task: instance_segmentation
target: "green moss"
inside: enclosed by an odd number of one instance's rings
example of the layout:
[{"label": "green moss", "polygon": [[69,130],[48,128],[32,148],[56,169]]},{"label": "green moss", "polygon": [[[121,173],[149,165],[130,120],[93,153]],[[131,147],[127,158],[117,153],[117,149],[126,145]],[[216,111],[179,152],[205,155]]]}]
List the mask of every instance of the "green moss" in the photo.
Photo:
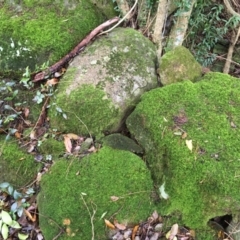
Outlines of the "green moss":
[{"label": "green moss", "polygon": [[25,186],[34,180],[34,178],[39,170],[42,168],[42,164],[35,162],[33,156],[21,150],[15,140],[4,141],[4,136],[0,137],[0,155],[1,153],[0,160],[0,182],[8,182],[16,188]]},{"label": "green moss", "polygon": [[189,80],[194,82],[200,78],[202,74],[202,72],[200,64],[195,60],[193,56],[188,49],[185,48],[181,46],[182,47],[178,47],[173,50],[168,52],[162,56],[160,63],[160,71],[161,81],[163,85],[166,85],[178,82],[185,80]]},{"label": "green moss", "polygon": [[[0,65],[2,69],[22,69],[29,65],[32,70],[35,68],[36,61],[40,65],[48,60],[51,64],[58,60],[66,54],[84,38],[89,32],[91,30],[104,21],[104,16],[96,8],[93,4],[86,0],[79,2],[72,2],[69,6],[64,3],[58,3],[50,1],[23,1],[23,3],[19,5],[14,5],[6,3],[0,8],[0,18],[1,24],[0,35],[2,40],[0,46],[4,49],[1,53],[2,58]],[[5,56],[11,56],[10,60]],[[14,42],[14,46],[10,45]],[[18,50],[19,55],[16,54]],[[23,50],[27,48],[29,50]]]},{"label": "green moss", "polygon": [[65,152],[65,148],[63,140],[61,141],[56,140],[52,138],[48,138],[50,139],[45,140],[38,148],[41,154],[46,155],[52,155],[54,159],[59,157],[59,156]]},{"label": "green moss", "polygon": [[65,119],[60,116],[56,116],[57,112],[54,107],[51,108],[49,113],[51,125],[51,127],[56,128],[61,131],[69,132],[73,132],[77,134],[88,135],[89,133],[95,136],[99,136],[103,134],[104,130],[111,126],[115,120],[114,118],[116,117],[117,111],[112,105],[109,99],[106,98],[105,93],[101,90],[90,85],[84,85],[79,88],[75,90],[72,90],[70,95],[66,94],[65,85],[69,84],[66,78],[65,81],[61,82],[58,89],[59,91],[56,101],[57,106],[61,106],[62,110],[67,114],[68,119]]},{"label": "green moss", "polygon": [[140,154],[141,153],[143,153],[143,149],[138,145],[131,139],[127,137],[117,133],[116,133],[104,137],[101,141],[102,142],[104,146],[108,146],[113,148],[116,149],[129,151]]},{"label": "green moss", "polygon": [[[239,79],[233,78],[226,74],[207,74],[203,80],[195,84],[189,81],[185,81],[181,83],[170,85],[160,89],[153,90],[143,95],[142,101],[127,120],[127,124],[131,132],[145,149],[147,153],[147,160],[156,183],[160,185],[165,181],[165,190],[170,196],[169,200],[163,202],[160,207],[160,213],[180,212],[184,223],[193,228],[199,228],[204,227],[210,218],[223,215],[237,210],[240,202],[238,190],[239,184],[238,178],[240,166],[240,147],[239,143],[240,129],[239,109],[240,99],[240,84]],[[193,148],[192,153],[186,145],[186,140],[192,140]],[[187,132],[187,137],[183,139],[179,134],[183,131]],[[185,121],[181,125],[181,120]]]},{"label": "green moss", "polygon": [[[40,226],[46,239],[51,239],[58,234],[59,230],[54,221],[62,227],[64,227],[63,220],[68,218],[72,223],[68,226],[64,226],[71,229],[69,235],[63,234],[59,239],[77,239],[88,240],[92,235],[92,228],[88,211],[81,197],[81,193],[87,193],[83,197],[87,204],[91,213],[95,209],[96,213],[93,219],[95,239],[106,239],[104,221],[101,217],[103,213],[106,213],[105,218],[113,221],[112,216],[120,222],[135,223],[146,218],[153,211],[154,207],[150,197],[152,189],[152,182],[150,174],[142,160],[130,152],[115,150],[104,147],[97,153],[84,158],[80,161],[72,158],[71,162],[64,160],[57,161],[51,168],[50,172],[44,175],[41,182],[41,191],[38,198],[38,202],[40,214]],[[110,200],[111,196],[123,197],[114,202]]]}]

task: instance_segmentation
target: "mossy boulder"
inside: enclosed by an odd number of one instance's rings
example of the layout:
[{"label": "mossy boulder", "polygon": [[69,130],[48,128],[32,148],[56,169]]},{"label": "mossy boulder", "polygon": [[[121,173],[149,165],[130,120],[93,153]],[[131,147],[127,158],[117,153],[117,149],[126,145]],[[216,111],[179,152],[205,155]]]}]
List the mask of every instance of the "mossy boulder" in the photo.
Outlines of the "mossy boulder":
[{"label": "mossy boulder", "polygon": [[155,63],[156,58],[155,47],[149,40],[133,29],[127,29],[119,28],[109,34],[98,39],[91,45],[87,47],[83,53],[75,58],[68,68],[58,87],[58,92],[55,103],[59,107],[67,114],[68,118],[66,120],[58,116],[55,108],[50,108],[49,114],[52,127],[57,128],[61,131],[72,132],[79,134],[91,134],[97,136],[107,132],[114,132],[119,130],[126,116],[129,112],[137,103],[142,93],[151,89],[157,87],[157,77],[155,73]]},{"label": "mossy boulder", "polygon": [[[43,232],[45,239],[52,239],[59,233],[59,229],[56,223],[60,226],[67,229],[65,234],[61,235],[60,239],[90,240],[92,236],[92,227],[89,214],[87,208],[88,206],[91,215],[95,214],[93,220],[95,239],[107,239],[106,233],[109,230],[105,228],[104,220],[100,217],[105,213],[104,218],[113,221],[112,215],[121,223],[132,224],[144,220],[152,213],[154,206],[151,196],[153,188],[151,177],[149,172],[144,162],[134,154],[127,151],[116,150],[106,147],[104,147],[97,152],[80,160],[76,158],[69,161],[65,160],[59,160],[51,167],[50,171],[43,176],[41,182],[41,190],[38,199],[40,227]],[[116,202],[111,200],[112,196],[120,197]]]},{"label": "mossy boulder", "polygon": [[127,125],[131,133],[145,149],[147,162],[155,182],[161,189],[162,197],[167,198],[166,194],[170,195],[168,199],[162,201],[159,211],[163,214],[175,213],[182,217],[183,223],[192,228],[203,228],[211,218],[233,213],[239,210],[240,200],[239,190],[240,158],[240,147],[239,143],[240,127],[240,80],[227,75],[218,73],[209,73],[200,81],[196,83],[186,81],[156,89],[144,94],[140,103],[127,120]]},{"label": "mossy boulder", "polygon": [[0,139],[0,183],[4,182],[8,182],[16,188],[24,187],[28,184],[33,181],[37,174],[42,168],[42,164],[35,162],[34,157],[28,153],[23,151],[18,145],[15,140],[10,140],[6,141],[5,136],[1,136]]},{"label": "mossy boulder", "polygon": [[[49,61],[49,64],[52,64],[68,53],[74,47],[94,28],[100,24],[108,18],[114,16],[113,6],[111,2],[106,3],[108,15],[107,17],[95,4],[88,0],[78,1],[79,0],[69,1],[42,1],[32,0],[28,1],[4,1],[0,3],[0,20],[1,24],[0,35],[0,57],[1,76],[10,71],[21,71],[28,66],[34,71],[36,63],[39,67],[43,63]],[[112,6],[112,11],[109,10]]]},{"label": "mossy boulder", "polygon": [[167,85],[178,82],[186,80],[189,80],[194,82],[198,80],[202,75],[202,69],[200,64],[195,60],[193,56],[190,52],[189,50],[182,46],[180,46],[164,54],[161,58],[159,65],[159,73],[161,78],[161,82],[163,85]]},{"label": "mossy boulder", "polygon": [[101,141],[103,145],[104,146],[108,146],[112,148],[117,149],[123,150],[130,151],[137,154],[142,154],[143,152],[143,148],[137,144],[134,140],[122,135],[123,134],[118,133],[114,133],[104,137]]}]

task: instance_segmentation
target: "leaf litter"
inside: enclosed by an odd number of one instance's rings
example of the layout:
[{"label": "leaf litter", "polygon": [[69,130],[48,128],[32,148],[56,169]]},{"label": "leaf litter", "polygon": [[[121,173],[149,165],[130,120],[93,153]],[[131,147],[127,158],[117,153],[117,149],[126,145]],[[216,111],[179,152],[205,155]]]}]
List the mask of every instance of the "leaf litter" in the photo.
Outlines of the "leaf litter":
[{"label": "leaf litter", "polygon": [[180,227],[177,223],[173,224],[170,228],[164,226],[164,218],[159,215],[155,210],[150,217],[145,221],[138,224],[134,226],[128,227],[127,225],[119,223],[116,219],[112,223],[108,220],[105,219],[105,223],[109,231],[109,239],[114,240],[156,240],[160,239],[179,240],[194,240],[194,231],[184,227]]}]

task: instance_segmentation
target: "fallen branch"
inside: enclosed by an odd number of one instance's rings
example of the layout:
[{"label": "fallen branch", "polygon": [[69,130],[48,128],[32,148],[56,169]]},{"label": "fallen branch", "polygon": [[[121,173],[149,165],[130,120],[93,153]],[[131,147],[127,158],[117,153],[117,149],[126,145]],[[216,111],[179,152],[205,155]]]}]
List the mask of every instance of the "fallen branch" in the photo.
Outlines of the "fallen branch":
[{"label": "fallen branch", "polygon": [[42,71],[32,75],[32,81],[35,82],[40,81],[45,79],[50,75],[58,71],[67,63],[84,49],[89,42],[96,36],[105,28],[119,21],[119,17],[115,17],[103,23],[97,27],[86,36],[79,44],[66,55],[56,63],[51,66],[48,68]]}]

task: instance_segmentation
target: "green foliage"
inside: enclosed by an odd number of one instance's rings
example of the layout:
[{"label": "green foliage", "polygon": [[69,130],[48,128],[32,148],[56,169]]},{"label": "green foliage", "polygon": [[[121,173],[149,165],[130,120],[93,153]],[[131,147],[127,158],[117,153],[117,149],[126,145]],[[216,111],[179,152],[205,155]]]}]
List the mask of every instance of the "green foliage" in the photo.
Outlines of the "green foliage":
[{"label": "green foliage", "polygon": [[228,21],[224,12],[224,5],[217,2],[205,0],[198,0],[194,8],[189,21],[189,27],[188,34],[185,45],[194,53],[197,60],[201,65],[205,66],[209,66],[216,59],[216,55],[212,53],[213,48],[217,42],[223,41],[226,33],[231,29],[237,26],[240,19],[235,17],[231,17]]},{"label": "green foliage", "polygon": [[4,192],[9,196],[13,198],[13,200],[11,203],[11,212],[15,214],[16,212],[19,218],[20,217],[21,217],[23,213],[23,209],[29,206],[30,205],[26,202],[27,198],[28,198],[32,196],[34,192],[33,188],[30,188],[26,189],[24,193],[21,193],[16,190],[10,183],[6,182],[0,184],[0,192]]}]

